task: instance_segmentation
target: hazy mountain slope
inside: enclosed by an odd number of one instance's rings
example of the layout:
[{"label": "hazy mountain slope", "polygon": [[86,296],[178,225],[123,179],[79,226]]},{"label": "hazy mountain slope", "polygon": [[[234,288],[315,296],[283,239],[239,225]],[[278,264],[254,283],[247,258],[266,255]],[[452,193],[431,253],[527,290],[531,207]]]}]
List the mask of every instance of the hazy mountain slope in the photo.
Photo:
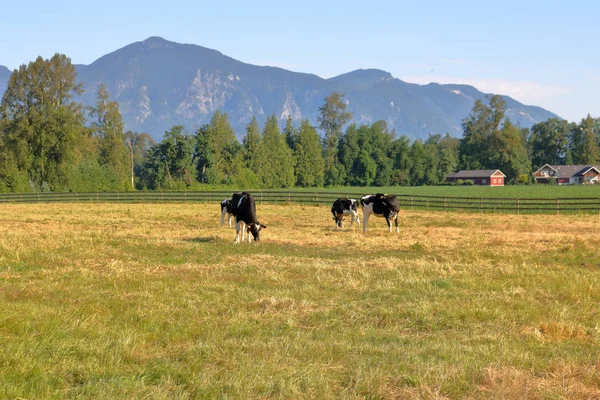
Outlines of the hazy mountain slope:
[{"label": "hazy mountain slope", "polygon": [[[195,45],[174,43],[157,37],[152,37],[140,42],[134,43],[100,58],[90,65],[77,65],[78,79],[84,83],[85,93],[81,98],[87,106],[95,104],[98,85],[104,83],[114,99],[118,100],[127,129],[147,132],[158,138],[173,125],[182,124],[191,132],[200,125],[209,121],[216,109],[226,112],[239,138],[243,136],[246,125],[254,115],[262,122],[272,113],[283,121],[290,115],[297,122],[306,117],[315,125],[319,109],[330,91],[337,90],[345,93],[349,108],[358,123],[369,123],[384,119],[392,130],[413,137],[424,137],[431,133],[450,133],[456,136],[461,134],[461,121],[469,114],[476,99],[483,98],[485,94],[470,86],[429,84],[423,85],[410,84],[394,78],[387,72],[375,69],[353,71],[330,79],[324,79],[312,74],[299,73],[272,67],[257,66],[240,62],[217,51]],[[538,107],[527,106],[507,97],[508,115],[516,122],[528,127],[537,122],[556,115]],[[8,80],[9,71],[0,67],[0,91],[5,90],[2,84]]]}]

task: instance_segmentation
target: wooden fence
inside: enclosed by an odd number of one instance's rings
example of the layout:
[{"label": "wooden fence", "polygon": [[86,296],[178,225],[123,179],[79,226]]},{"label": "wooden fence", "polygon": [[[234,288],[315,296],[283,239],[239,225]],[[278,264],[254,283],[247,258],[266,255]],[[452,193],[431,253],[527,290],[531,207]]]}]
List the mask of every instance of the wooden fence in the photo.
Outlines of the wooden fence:
[{"label": "wooden fence", "polygon": [[[575,213],[600,214],[600,198],[501,198],[465,197],[408,195],[402,194],[398,196],[402,209],[476,212],[485,213],[514,213],[518,214],[533,213],[550,213],[554,214],[569,213]],[[40,193],[0,194],[0,203],[39,203],[62,202],[117,202],[136,203],[159,202],[202,202],[215,203],[231,197],[232,191],[193,192],[169,192],[149,191],[147,192],[123,192],[107,193],[103,192],[83,193]],[[329,205],[336,199],[340,197],[348,197],[358,199],[368,193],[351,191],[339,192],[307,192],[266,190],[252,192],[258,204],[290,203],[322,205]]]}]

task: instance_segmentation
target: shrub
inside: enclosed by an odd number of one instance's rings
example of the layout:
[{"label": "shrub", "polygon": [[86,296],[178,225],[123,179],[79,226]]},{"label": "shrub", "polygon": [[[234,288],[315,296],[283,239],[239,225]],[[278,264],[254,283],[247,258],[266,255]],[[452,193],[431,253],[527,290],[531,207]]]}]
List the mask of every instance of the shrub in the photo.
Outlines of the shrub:
[{"label": "shrub", "polygon": [[468,186],[472,186],[474,185],[474,181],[472,180],[468,180],[468,179],[463,181],[462,185]]}]

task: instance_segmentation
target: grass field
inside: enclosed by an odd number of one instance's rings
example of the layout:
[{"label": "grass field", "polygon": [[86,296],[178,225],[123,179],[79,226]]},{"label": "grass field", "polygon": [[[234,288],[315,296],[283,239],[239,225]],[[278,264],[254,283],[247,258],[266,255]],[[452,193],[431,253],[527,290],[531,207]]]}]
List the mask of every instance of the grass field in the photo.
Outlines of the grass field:
[{"label": "grass field", "polygon": [[384,220],[372,218],[366,235],[356,226],[335,232],[328,207],[300,206],[258,206],[259,219],[268,226],[260,243],[233,245],[234,229],[220,228],[218,204],[5,204],[0,211],[0,399],[96,398],[100,399],[283,398],[515,398],[600,398],[600,216],[526,216],[402,211],[400,235],[388,233]]},{"label": "grass field", "polygon": [[307,191],[363,193],[378,193],[438,196],[475,197],[492,198],[496,197],[513,198],[556,198],[560,197],[571,198],[585,197],[586,198],[600,198],[600,185],[543,185],[509,185],[502,187],[476,186],[403,186],[381,187],[354,187],[322,188],[318,189],[312,188],[308,188],[304,189],[298,188],[291,190]]}]

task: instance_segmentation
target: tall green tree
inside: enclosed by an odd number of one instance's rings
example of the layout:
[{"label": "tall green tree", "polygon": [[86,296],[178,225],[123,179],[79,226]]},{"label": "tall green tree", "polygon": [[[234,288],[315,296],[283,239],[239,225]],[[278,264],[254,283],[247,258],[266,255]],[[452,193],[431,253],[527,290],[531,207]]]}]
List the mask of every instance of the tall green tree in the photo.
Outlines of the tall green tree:
[{"label": "tall green tree", "polygon": [[412,144],[410,150],[411,166],[409,174],[410,184],[416,186],[425,185],[427,182],[427,174],[428,164],[427,153],[422,142],[419,140],[415,140]]},{"label": "tall green tree", "polygon": [[574,129],[580,139],[577,151],[573,149],[574,158],[576,163],[589,165],[598,163],[600,160],[599,154],[600,152],[598,140],[598,133],[597,133],[594,119],[589,115],[581,121]]},{"label": "tall green tree", "polygon": [[291,115],[289,115],[286,121],[286,123],[285,127],[283,131],[285,135],[286,139],[286,142],[290,148],[294,151],[296,150],[296,143],[298,139],[299,130],[293,126],[293,121]]},{"label": "tall green tree", "polygon": [[476,100],[471,114],[462,122],[463,132],[463,136],[460,141],[459,150],[459,168],[469,170],[491,168],[490,163],[494,156],[494,149],[490,146],[490,142],[500,129],[505,116],[506,108],[506,103],[500,96],[496,96],[488,97],[489,105],[480,100]]},{"label": "tall green tree", "polygon": [[258,166],[257,176],[261,180],[263,185],[268,188],[286,188],[294,186],[295,181],[292,151],[286,143],[285,136],[280,131],[276,117],[273,115],[267,119],[264,127],[261,140],[261,157]]},{"label": "tall green tree", "polygon": [[55,190],[63,190],[68,187],[68,171],[71,165],[78,162],[78,157],[82,154],[79,150],[88,133],[84,126],[85,120],[81,105],[72,100],[73,95],[83,93],[82,85],[76,82],[76,72],[68,57],[56,53],[51,59],[38,58],[27,65],[22,65],[11,74],[8,85],[0,104],[0,154],[0,178],[7,190],[15,190],[17,182],[24,177],[31,183],[34,189]]},{"label": "tall green tree", "polygon": [[238,152],[241,151],[241,147],[235,138],[235,134],[229,122],[227,114],[217,111],[213,116],[210,123],[202,125],[196,132],[195,136],[196,144],[196,155],[198,166],[197,170],[198,174],[198,181],[205,183],[214,183],[230,181],[232,179],[231,175],[234,168],[233,164]]},{"label": "tall green tree", "polygon": [[[133,185],[132,166],[129,152],[126,146],[124,130],[124,125],[117,102],[109,100],[109,94],[104,85],[100,85],[98,92],[98,97],[96,106],[91,111],[91,115],[94,120],[91,125],[94,134],[98,142],[98,158],[99,164],[107,169],[108,173],[114,174],[118,183],[117,189],[123,190],[129,187],[133,189]],[[128,180],[131,186],[127,185]]]},{"label": "tall green tree", "polygon": [[557,165],[565,163],[569,145],[569,125],[567,121],[556,118],[552,118],[536,124],[532,126],[530,135],[528,139],[528,147],[531,159],[533,170],[537,170],[546,164]]},{"label": "tall green tree", "polygon": [[396,185],[410,185],[410,171],[412,164],[412,160],[410,156],[411,142],[409,138],[405,136],[395,139],[392,143],[390,153],[390,158],[392,161],[392,180],[391,184]]},{"label": "tall green tree", "polygon": [[261,159],[261,137],[260,128],[257,120],[254,116],[246,128],[246,134],[243,140],[243,148],[244,160],[246,167],[253,171],[256,175]]},{"label": "tall green tree", "polygon": [[192,178],[195,174],[194,159],[194,138],[186,133],[185,134],[183,126],[175,126],[165,133],[165,137],[162,141],[152,146],[149,150],[142,169],[141,178],[144,186],[150,189],[169,188],[176,188],[182,186],[180,184],[191,185],[193,182]]},{"label": "tall green tree", "polygon": [[335,91],[325,98],[325,104],[319,108],[319,112],[318,121],[320,129],[324,132],[324,149],[325,171],[325,184],[330,186],[343,184],[344,176],[343,170],[338,166],[338,147],[343,128],[352,118],[352,113],[348,111],[346,102],[343,99],[345,95],[340,92]]},{"label": "tall green tree", "polygon": [[298,134],[294,141],[295,145],[295,167],[296,185],[303,187],[318,187],[323,185],[324,181],[324,162],[322,154],[321,140],[315,128],[309,124],[308,120],[304,119],[301,123]]}]

